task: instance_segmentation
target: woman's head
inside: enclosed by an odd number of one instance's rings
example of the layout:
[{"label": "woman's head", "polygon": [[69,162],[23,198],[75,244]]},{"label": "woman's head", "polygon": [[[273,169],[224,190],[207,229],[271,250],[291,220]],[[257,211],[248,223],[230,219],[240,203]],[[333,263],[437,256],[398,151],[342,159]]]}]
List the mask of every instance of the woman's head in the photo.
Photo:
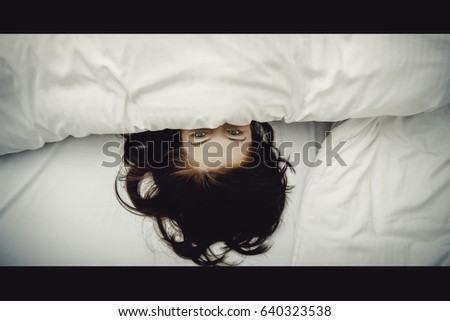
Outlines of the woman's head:
[{"label": "woman's head", "polygon": [[[157,221],[161,235],[181,257],[190,259],[201,265],[213,265],[225,262],[226,254],[233,250],[244,255],[255,255],[265,252],[268,248],[266,241],[273,233],[278,226],[285,203],[287,189],[286,170],[292,166],[280,156],[278,150],[273,143],[273,131],[270,124],[253,122],[246,126],[235,126],[226,124],[214,129],[182,130],[168,130],[126,135],[124,150],[124,163],[126,167],[126,174],[117,176],[119,180],[124,180],[126,189],[132,204],[127,204],[118,196],[124,206],[135,213],[154,217]],[[150,177],[152,183],[149,188],[145,188],[143,182]]]}]

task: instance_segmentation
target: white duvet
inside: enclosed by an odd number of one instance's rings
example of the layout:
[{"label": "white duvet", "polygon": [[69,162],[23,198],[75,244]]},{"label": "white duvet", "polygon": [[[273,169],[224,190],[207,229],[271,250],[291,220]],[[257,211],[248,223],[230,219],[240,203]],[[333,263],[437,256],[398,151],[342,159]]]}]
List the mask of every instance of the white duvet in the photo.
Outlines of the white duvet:
[{"label": "white duvet", "polygon": [[292,261],[293,265],[450,265],[450,105],[437,110],[407,117],[382,117],[347,120],[334,128],[332,133],[333,149],[341,140],[346,141],[339,153],[348,166],[342,166],[334,159],[331,166],[326,166],[325,147],[318,153],[317,160],[323,160],[322,164],[309,172],[299,210],[299,223],[296,230],[295,243],[295,254]]},{"label": "white duvet", "polygon": [[186,35],[57,35],[0,35],[0,155],[41,147],[47,142],[59,141],[69,136],[82,137],[92,134],[111,134],[170,128],[214,128],[226,122],[241,124],[255,121],[341,121],[346,119],[389,115],[402,116],[432,110],[450,103],[450,35],[353,35],[349,34],[313,35]]}]

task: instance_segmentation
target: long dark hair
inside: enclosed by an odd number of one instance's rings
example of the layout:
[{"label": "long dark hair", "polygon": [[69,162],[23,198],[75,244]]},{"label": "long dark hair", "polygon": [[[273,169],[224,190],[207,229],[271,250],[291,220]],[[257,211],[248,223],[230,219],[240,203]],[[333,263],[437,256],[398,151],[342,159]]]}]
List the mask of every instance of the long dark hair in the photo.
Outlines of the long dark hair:
[{"label": "long dark hair", "polygon": [[[119,172],[116,179],[116,195],[123,206],[133,213],[152,217],[156,219],[162,238],[172,247],[175,253],[200,265],[228,264],[225,260],[227,253],[233,250],[243,255],[257,255],[268,250],[267,240],[277,228],[286,202],[286,193],[291,187],[287,185],[286,168],[293,169],[290,163],[281,156],[273,141],[274,133],[271,125],[254,121],[250,124],[252,135],[252,141],[246,161],[240,167],[214,169],[205,171],[186,166],[186,154],[182,152],[180,139],[182,130],[165,130],[124,135],[124,153],[123,157],[124,171]],[[118,193],[119,181],[123,181],[131,203],[127,203]],[[143,188],[144,179],[151,179],[151,187]],[[213,249],[213,245],[221,244],[221,250]]]}]

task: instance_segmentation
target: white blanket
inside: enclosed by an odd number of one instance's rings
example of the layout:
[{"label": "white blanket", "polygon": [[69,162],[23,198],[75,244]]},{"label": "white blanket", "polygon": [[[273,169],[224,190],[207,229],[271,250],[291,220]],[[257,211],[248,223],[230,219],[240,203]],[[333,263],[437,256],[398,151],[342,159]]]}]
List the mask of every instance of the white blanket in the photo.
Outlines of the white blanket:
[{"label": "white blanket", "polygon": [[404,116],[434,109],[450,103],[450,35],[248,35],[17,35],[0,35],[0,155],[28,149],[37,149],[46,143],[62,140],[68,136],[83,137],[92,134],[110,134],[169,128],[214,128],[226,122],[240,124],[256,121],[341,121],[345,119],[391,115]]}]

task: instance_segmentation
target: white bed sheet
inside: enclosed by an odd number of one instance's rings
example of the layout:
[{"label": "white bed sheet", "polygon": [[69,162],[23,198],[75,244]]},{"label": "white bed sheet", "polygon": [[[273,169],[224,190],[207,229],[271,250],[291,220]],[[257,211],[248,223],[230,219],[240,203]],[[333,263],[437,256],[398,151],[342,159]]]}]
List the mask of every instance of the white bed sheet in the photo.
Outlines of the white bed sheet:
[{"label": "white bed sheet", "polygon": [[324,161],[322,165],[309,171],[300,207],[297,234],[294,238],[296,243],[292,265],[360,265],[405,266],[450,265],[450,105],[434,111],[406,117],[395,117],[391,116],[348,120],[335,127],[332,135],[333,149],[341,140],[346,142],[339,153],[347,166],[341,166],[335,159],[331,166],[326,166],[325,148],[318,152],[317,159]]},{"label": "white bed sheet", "polygon": [[[117,135],[94,135],[83,138],[70,137],[61,142],[46,144],[43,148],[0,157],[0,266],[65,266],[118,265],[123,266],[134,265],[194,265],[191,261],[179,258],[161,241],[154,228],[152,219],[135,216],[122,208],[116,199],[114,191],[114,181],[119,167],[101,167],[103,161],[109,162],[113,159],[101,153],[103,144],[109,141],[122,142]],[[283,222],[272,238],[272,248],[266,253],[258,256],[245,258],[235,255],[235,259],[244,261],[240,265],[287,265],[291,263],[294,247],[295,229],[300,198],[303,191],[303,182],[309,168],[301,162],[296,166],[296,174],[288,173],[289,184],[296,185],[288,196],[288,204],[283,215]],[[285,151],[293,153],[302,153],[302,148],[305,143],[316,140],[321,142],[329,125],[325,123],[296,123],[288,124],[273,122],[277,142],[293,141],[293,148]],[[315,156],[315,149],[310,150],[310,160]]]}]

